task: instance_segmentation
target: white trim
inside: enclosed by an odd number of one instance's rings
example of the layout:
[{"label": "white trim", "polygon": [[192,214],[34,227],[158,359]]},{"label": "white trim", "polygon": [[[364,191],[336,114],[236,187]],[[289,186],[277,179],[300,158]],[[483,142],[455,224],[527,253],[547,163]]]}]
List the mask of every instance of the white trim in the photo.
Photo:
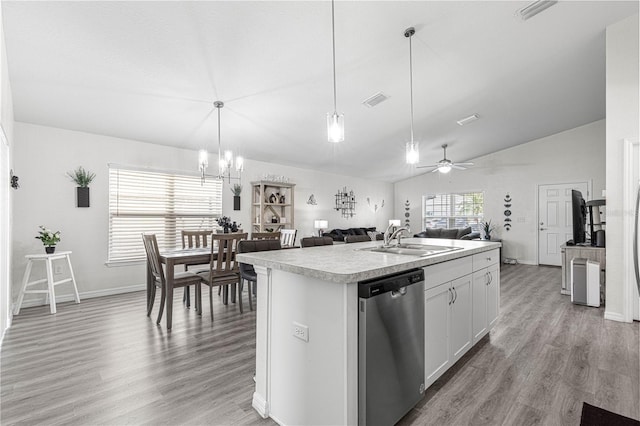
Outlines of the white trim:
[{"label": "white trim", "polygon": [[108,261],[108,260],[104,262],[104,265],[108,267],[119,267],[132,266],[146,264],[146,259],[142,258],[138,260]]},{"label": "white trim", "polygon": [[622,321],[627,322],[633,322],[634,316],[635,278],[633,271],[633,244],[637,244],[633,239],[634,232],[635,196],[635,192],[637,181],[633,181],[634,160],[633,155],[633,145],[639,145],[638,139],[623,139],[623,154],[622,181],[623,185],[622,190],[622,217],[623,233],[622,250],[623,254],[622,265],[622,292],[623,296],[622,313]]},{"label": "white trim", "polygon": [[620,313],[608,311],[605,308],[604,319],[616,321],[621,322],[626,322],[624,318],[624,315]]},{"label": "white trim", "polygon": [[[146,290],[146,285],[144,284],[99,290],[89,291],[80,293],[81,299],[95,298],[100,297],[121,294]],[[46,305],[41,297],[37,299],[24,300],[20,309],[25,308]],[[75,295],[72,293],[61,295],[56,294],[56,303],[75,301]],[[16,306],[12,306],[12,312],[14,307]]]},{"label": "white trim", "polygon": [[252,406],[258,413],[261,417],[265,419],[269,417],[269,412],[268,403],[258,392],[254,391],[253,396],[252,402]]}]

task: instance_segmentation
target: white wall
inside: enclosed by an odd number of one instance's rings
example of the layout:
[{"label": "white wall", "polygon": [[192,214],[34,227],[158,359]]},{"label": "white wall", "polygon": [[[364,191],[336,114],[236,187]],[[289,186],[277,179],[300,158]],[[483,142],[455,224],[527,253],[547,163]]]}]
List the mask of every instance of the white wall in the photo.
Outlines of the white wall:
[{"label": "white wall", "polygon": [[606,105],[607,123],[606,127],[607,183],[607,219],[606,230],[607,258],[606,281],[606,305],[605,318],[620,320],[630,320],[630,313],[625,312],[623,281],[624,273],[621,260],[625,249],[623,245],[623,218],[622,177],[623,139],[637,139],[639,135],[639,57],[639,25],[638,14],[608,27],[606,33]]},{"label": "white wall", "polygon": [[[13,237],[13,273],[14,299],[25,267],[24,254],[43,252],[43,246],[35,237],[39,224],[62,232],[58,250],[73,250],[72,260],[82,298],[144,288],[144,265],[109,267],[104,264],[107,259],[108,215],[108,163],[112,163],[173,170],[197,171],[197,152],[128,140],[17,122],[15,128],[15,168],[20,171],[22,188],[15,193]],[[301,236],[313,234],[313,219],[328,219],[330,227],[369,226],[383,227],[392,214],[393,184],[384,183],[247,160],[243,176],[242,211],[233,211],[232,194],[227,183],[223,190],[223,213],[242,224],[248,232],[251,217],[250,182],[266,174],[284,175],[297,185],[295,193],[295,225]],[[96,173],[96,177],[91,186],[91,208],[75,208],[75,184],[64,175],[79,166]],[[354,219],[342,219],[332,207],[335,193],[345,185],[356,192],[358,207]],[[368,208],[365,200],[367,196],[380,200],[385,199],[387,206],[374,215]],[[306,201],[313,192],[318,202],[317,206],[306,205]],[[61,285],[60,295],[70,295],[69,290]],[[209,164],[216,164],[211,157]]]},{"label": "white wall", "polygon": [[[404,212],[399,206],[408,199],[411,205],[410,214],[413,232],[419,232],[421,227],[421,197],[426,194],[458,192],[483,191],[485,198],[485,219],[499,225],[494,236],[503,240],[503,257],[516,258],[522,263],[537,264],[537,188],[538,184],[567,183],[585,181],[593,181],[593,192],[598,199],[605,186],[605,121],[601,120],[589,124],[472,160],[476,165],[464,171],[453,171],[446,175],[429,172],[395,184],[396,216]],[[504,199],[507,193],[511,196],[512,226],[510,232],[503,228]]]},{"label": "white wall", "polygon": [[6,141],[0,141],[0,174],[1,178],[0,193],[0,342],[11,322],[11,276],[10,268],[11,262],[11,254],[10,247],[12,218],[11,211],[13,190],[9,186],[7,181],[12,165],[13,115],[13,107],[11,87],[8,74],[7,60],[2,15],[2,11],[0,7],[0,121],[6,137]]}]

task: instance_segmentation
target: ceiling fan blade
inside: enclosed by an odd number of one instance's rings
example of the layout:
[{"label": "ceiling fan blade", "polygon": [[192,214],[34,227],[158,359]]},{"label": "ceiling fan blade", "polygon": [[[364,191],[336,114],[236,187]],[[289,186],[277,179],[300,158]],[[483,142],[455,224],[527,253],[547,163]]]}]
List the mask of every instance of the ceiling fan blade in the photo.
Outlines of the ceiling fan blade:
[{"label": "ceiling fan blade", "polygon": [[436,168],[436,170],[438,166],[436,165],[424,165],[422,166],[417,166],[414,168]]},{"label": "ceiling fan blade", "polygon": [[466,170],[466,167],[463,167],[458,164],[452,164],[451,167],[458,170]]},{"label": "ceiling fan blade", "polygon": [[434,173],[439,171],[439,169],[437,166],[435,169],[430,172]]},{"label": "ceiling fan blade", "polygon": [[461,163],[456,162],[455,164],[461,166],[472,166],[475,164],[472,162],[459,162]]}]

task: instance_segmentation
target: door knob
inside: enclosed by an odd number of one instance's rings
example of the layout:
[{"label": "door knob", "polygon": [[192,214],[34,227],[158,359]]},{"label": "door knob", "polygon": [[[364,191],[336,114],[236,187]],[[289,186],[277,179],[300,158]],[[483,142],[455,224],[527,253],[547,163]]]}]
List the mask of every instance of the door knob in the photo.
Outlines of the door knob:
[{"label": "door knob", "polygon": [[540,231],[547,230],[547,228],[543,228],[541,226],[540,230],[542,230]]}]

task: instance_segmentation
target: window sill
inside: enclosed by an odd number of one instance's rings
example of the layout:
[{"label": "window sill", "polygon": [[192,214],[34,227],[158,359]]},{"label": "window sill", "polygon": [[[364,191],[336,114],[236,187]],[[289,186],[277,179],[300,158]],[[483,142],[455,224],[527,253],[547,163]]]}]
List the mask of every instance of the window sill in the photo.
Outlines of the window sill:
[{"label": "window sill", "polygon": [[146,264],[146,260],[142,259],[137,259],[139,260],[116,261],[106,261],[104,264],[108,267],[122,267]]}]

